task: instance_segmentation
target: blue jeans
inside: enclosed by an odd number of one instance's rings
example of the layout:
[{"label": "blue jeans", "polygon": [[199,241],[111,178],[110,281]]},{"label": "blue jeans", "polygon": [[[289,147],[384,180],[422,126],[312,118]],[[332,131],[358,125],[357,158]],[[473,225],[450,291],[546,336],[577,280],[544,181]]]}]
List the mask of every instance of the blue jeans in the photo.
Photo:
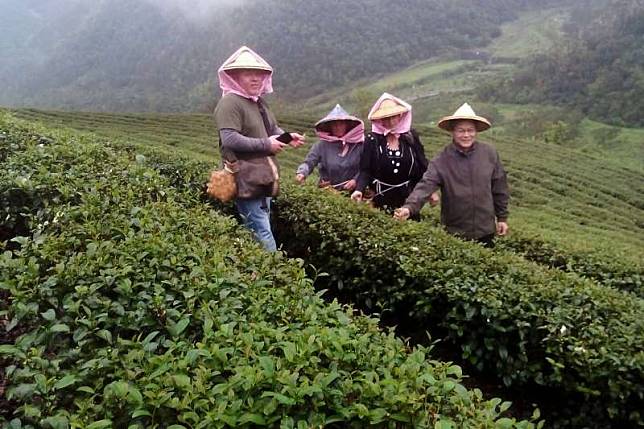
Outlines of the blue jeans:
[{"label": "blue jeans", "polygon": [[276,243],[272,233],[270,222],[270,210],[271,198],[269,197],[254,199],[236,199],[236,205],[238,212],[242,218],[244,225],[252,231],[255,237],[263,246],[267,250],[273,252],[277,250]]}]

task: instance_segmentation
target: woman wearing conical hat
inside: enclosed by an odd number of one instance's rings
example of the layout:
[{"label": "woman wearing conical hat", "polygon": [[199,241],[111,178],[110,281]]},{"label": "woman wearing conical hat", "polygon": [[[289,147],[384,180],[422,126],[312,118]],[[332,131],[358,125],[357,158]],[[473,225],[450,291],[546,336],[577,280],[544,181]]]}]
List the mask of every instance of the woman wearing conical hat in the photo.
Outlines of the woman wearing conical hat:
[{"label": "woman wearing conical hat", "polygon": [[[268,251],[276,251],[276,246],[270,224],[270,212],[271,198],[277,195],[279,187],[279,170],[276,157],[287,145],[276,138],[283,132],[261,95],[273,92],[272,83],[273,69],[263,58],[244,45],[224,62],[218,71],[219,82],[223,94],[214,111],[215,122],[219,130],[220,148],[223,160],[236,165],[237,172],[235,176],[237,187],[236,207],[245,224]],[[304,136],[297,133],[291,133],[291,146],[297,147],[304,143]]]},{"label": "woman wearing conical hat", "polygon": [[394,216],[398,219],[403,220],[419,212],[428,196],[437,190],[441,189],[441,222],[449,232],[464,238],[477,241],[488,247],[492,247],[495,234],[504,235],[508,233],[508,207],[509,193],[506,175],[497,151],[491,145],[478,141],[477,134],[492,127],[487,119],[476,114],[469,104],[465,103],[452,115],[444,117],[437,123],[440,128],[451,133],[452,141],[441,153],[431,160],[425,174],[401,208],[396,211]]},{"label": "woman wearing conical hat", "polygon": [[360,168],[360,160],[362,152],[364,137],[364,124],[360,119],[349,114],[338,104],[331,112],[315,124],[315,129],[320,141],[311,148],[304,161],[298,168],[296,174],[296,180],[302,184],[318,165],[319,167],[319,187],[330,186],[339,190],[353,191],[356,186]]},{"label": "woman wearing conical hat", "polygon": [[421,178],[427,167],[427,160],[425,156],[424,149],[416,132],[411,128],[412,116],[412,109],[410,105],[402,100],[388,93],[384,93],[373,106],[368,116],[372,123],[372,131],[366,136],[361,165],[361,171],[356,189],[351,196],[354,200],[360,201],[367,186],[376,193],[373,198],[374,206],[390,212],[401,206],[416,184]]}]

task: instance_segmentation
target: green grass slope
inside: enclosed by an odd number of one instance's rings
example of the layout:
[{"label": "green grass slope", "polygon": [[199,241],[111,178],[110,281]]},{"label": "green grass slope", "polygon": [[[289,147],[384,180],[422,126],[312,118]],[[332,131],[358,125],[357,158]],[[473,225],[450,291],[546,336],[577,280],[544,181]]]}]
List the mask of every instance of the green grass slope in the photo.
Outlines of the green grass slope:
[{"label": "green grass slope", "polygon": [[485,49],[495,57],[510,58],[521,58],[549,50],[562,36],[562,27],[569,16],[569,10],[565,8],[552,8],[554,9],[537,10],[526,12],[520,15],[519,19],[501,25],[501,35]]}]

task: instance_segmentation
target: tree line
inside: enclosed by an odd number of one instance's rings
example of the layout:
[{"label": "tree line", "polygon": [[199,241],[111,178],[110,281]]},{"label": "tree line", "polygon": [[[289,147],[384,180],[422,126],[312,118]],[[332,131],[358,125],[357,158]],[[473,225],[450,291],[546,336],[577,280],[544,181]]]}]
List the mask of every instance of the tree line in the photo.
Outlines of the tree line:
[{"label": "tree line", "polygon": [[500,24],[516,18],[523,9],[551,4],[551,0],[528,1],[524,0],[409,0],[393,5],[385,0],[327,1],[283,0],[248,0],[199,19],[140,0],[102,0],[88,8],[78,1],[63,2],[55,12],[43,0],[9,1],[4,7],[7,13],[0,23],[19,16],[21,26],[7,26],[6,43],[0,45],[0,55],[10,59],[0,69],[0,82],[4,89],[0,95],[0,104],[115,111],[181,111],[198,109],[218,94],[216,68],[243,43],[252,46],[276,68],[275,84],[281,94],[292,99],[301,99],[350,82],[398,70],[415,62],[451,52],[484,46],[500,33]]},{"label": "tree line", "polygon": [[493,79],[479,89],[479,95],[488,101],[500,101],[520,103],[551,103],[563,106],[573,106],[580,109],[591,118],[621,126],[644,126],[644,34],[644,4],[639,0],[611,0],[598,7],[580,6],[574,9],[570,21],[564,28],[568,37],[551,52],[530,57],[520,62],[518,72],[510,77]]}]

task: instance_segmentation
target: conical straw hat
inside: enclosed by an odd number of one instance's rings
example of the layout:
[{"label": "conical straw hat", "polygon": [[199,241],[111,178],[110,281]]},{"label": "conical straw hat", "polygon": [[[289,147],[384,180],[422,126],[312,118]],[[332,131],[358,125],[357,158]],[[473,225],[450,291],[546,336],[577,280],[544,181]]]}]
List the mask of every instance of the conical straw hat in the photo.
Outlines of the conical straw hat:
[{"label": "conical straw hat", "polygon": [[375,111],[372,111],[368,118],[370,120],[376,120],[398,115],[409,111],[409,109],[390,98],[386,98],[388,99],[383,100]]},{"label": "conical straw hat", "polygon": [[227,59],[221,69],[222,70],[247,69],[266,70],[264,71],[273,72],[272,68],[263,58],[246,46],[243,46]]},{"label": "conical straw hat", "polygon": [[461,120],[472,120],[475,124],[476,130],[480,132],[488,129],[491,127],[491,123],[485,118],[477,115],[468,103],[465,103],[455,111],[453,115],[441,118],[438,123],[438,127],[444,130],[451,131],[456,121]]},{"label": "conical straw hat", "polygon": [[320,120],[315,124],[315,129],[320,130],[329,131],[329,127],[331,122],[336,121],[345,121],[350,122],[349,128],[351,129],[358,125],[362,123],[362,121],[356,117],[351,115],[344,110],[338,103],[325,117]]}]

